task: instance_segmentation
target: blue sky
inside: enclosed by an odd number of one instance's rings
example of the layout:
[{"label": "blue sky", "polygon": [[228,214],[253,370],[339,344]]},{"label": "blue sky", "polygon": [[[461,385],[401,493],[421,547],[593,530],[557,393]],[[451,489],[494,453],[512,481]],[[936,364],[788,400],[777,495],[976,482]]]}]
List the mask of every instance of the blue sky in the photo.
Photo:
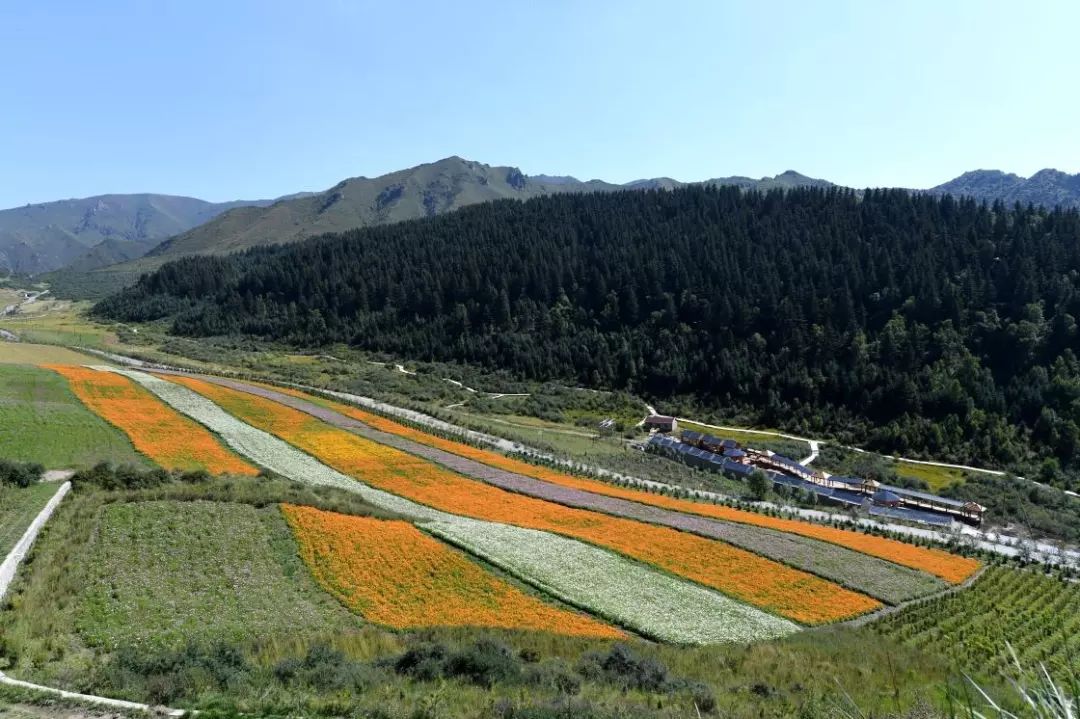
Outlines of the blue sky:
[{"label": "blue sky", "polygon": [[908,0],[723,2],[569,0],[470,2],[294,2],[223,0],[116,2],[0,0],[0,159],[0,207],[109,192],[167,192],[218,200],[265,197],[329,187],[344,177],[379,174],[454,154],[487,163],[517,165],[524,171],[623,181],[663,175],[689,180],[730,175],[768,176],[789,169],[855,186],[931,186],[972,168],[995,168],[1027,175],[1046,166],[1080,173],[1080,4],[1074,0],[1021,2]]}]

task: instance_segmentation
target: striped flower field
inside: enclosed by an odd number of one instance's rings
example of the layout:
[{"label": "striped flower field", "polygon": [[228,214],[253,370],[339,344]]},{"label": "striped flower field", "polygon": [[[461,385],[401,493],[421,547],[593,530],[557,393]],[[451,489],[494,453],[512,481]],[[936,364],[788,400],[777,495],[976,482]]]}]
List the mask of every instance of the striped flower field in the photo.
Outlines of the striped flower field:
[{"label": "striped flower field", "polygon": [[939,549],[916,546],[895,540],[797,520],[772,517],[734,508],[675,498],[573,476],[551,469],[530,464],[498,453],[433,435],[350,405],[307,394],[295,389],[273,387],[274,390],[325,406],[384,432],[400,436],[495,467],[563,486],[726,521],[778,530],[787,533],[827,542],[933,575],[953,584],[963,583],[979,569],[980,563],[976,560],[956,555]]},{"label": "striped flower field", "polygon": [[800,628],[796,624],[735,601],[715,591],[647,567],[607,551],[555,534],[457,517],[365,485],[337,471],[270,434],[237,419],[206,398],[182,386],[139,371],[102,367],[101,371],[111,371],[130,377],[175,409],[191,417],[222,437],[231,448],[261,465],[297,482],[334,487],[354,492],[373,505],[408,517],[464,549],[472,546],[474,552],[526,582],[574,606],[609,619],[644,636],[675,643],[698,644],[751,641],[794,633]]},{"label": "striped flower field", "polygon": [[212,474],[257,475],[259,470],[224,447],[213,435],[198,424],[176,412],[130,380],[115,374],[100,372],[82,366],[46,365],[52,370],[64,377],[79,400],[93,412],[128,435],[134,447],[164,469],[191,470],[204,470]]},{"label": "striped flower field", "polygon": [[282,511],[299,543],[301,556],[321,586],[368,620],[396,628],[443,626],[464,626],[510,628],[607,639],[625,637],[625,633],[588,616],[551,606],[495,577],[459,553],[404,522],[343,515],[303,506],[282,505]]},{"label": "striped flower field", "polygon": [[513,493],[458,475],[417,457],[330,426],[299,411],[265,399],[189,377],[177,377],[173,380],[200,393],[238,418],[279,437],[343,473],[378,488],[451,514],[562,534],[607,548],[718,590],[735,599],[804,624],[823,624],[858,616],[882,607],[879,601],[815,576],[727,544],[681,531],[569,507]]}]

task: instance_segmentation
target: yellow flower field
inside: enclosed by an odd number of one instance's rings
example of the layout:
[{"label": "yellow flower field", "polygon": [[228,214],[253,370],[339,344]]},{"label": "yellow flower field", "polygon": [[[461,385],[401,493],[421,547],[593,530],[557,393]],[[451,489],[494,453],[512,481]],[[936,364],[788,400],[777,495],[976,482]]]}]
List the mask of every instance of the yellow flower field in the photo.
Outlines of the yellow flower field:
[{"label": "yellow flower field", "polygon": [[66,365],[43,365],[64,377],[77,397],[92,411],[127,434],[137,450],[165,469],[190,470],[205,470],[212,474],[258,475],[259,470],[235,455],[199,424],[183,416],[125,377],[109,372],[100,372],[85,367]]},{"label": "yellow flower field", "polygon": [[371,621],[400,629],[439,626],[472,626],[542,631],[566,635],[615,639],[627,636],[622,631],[583,614],[552,606],[483,570],[466,556],[419,531],[409,523],[343,515],[308,507],[284,504],[281,508],[299,543],[301,556],[321,586],[350,608]]}]

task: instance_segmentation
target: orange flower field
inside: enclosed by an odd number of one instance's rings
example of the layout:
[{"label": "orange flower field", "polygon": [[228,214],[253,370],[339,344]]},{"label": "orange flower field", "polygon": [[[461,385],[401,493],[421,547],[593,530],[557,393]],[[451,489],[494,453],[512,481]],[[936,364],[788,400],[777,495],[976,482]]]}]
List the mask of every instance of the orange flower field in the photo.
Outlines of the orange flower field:
[{"label": "orange flower field", "polygon": [[215,474],[257,475],[259,470],[235,455],[199,424],[178,413],[132,381],[120,375],[77,366],[61,365],[45,365],[65,378],[76,396],[91,410],[127,434],[135,448],[164,469],[203,470]]},{"label": "orange flower field", "polygon": [[401,629],[436,626],[468,626],[536,630],[568,635],[615,639],[627,636],[622,631],[586,615],[552,606],[491,575],[461,553],[424,534],[408,523],[337,514],[308,507],[285,504],[281,508],[298,541],[301,556],[321,586],[354,611],[374,622]]},{"label": "orange flower field", "polygon": [[774,529],[838,545],[904,566],[929,573],[954,584],[962,583],[978,570],[981,562],[941,550],[916,546],[892,539],[796,520],[771,517],[744,510],[653,494],[640,490],[616,486],[600,481],[576,477],[544,467],[540,467],[491,451],[435,436],[352,406],[286,388],[272,387],[277,391],[321,404],[382,431],[394,434],[492,466],[560,485],[712,518]]},{"label": "orange flower field", "polygon": [[167,378],[201,393],[241,420],[276,435],[341,472],[357,478],[370,485],[447,512],[470,517],[559,533],[616,551],[716,589],[736,599],[805,624],[821,624],[860,615],[882,607],[878,601],[815,576],[720,542],[667,528],[568,507],[508,492],[451,472],[425,460],[332,427],[304,413],[258,397],[188,377]]}]

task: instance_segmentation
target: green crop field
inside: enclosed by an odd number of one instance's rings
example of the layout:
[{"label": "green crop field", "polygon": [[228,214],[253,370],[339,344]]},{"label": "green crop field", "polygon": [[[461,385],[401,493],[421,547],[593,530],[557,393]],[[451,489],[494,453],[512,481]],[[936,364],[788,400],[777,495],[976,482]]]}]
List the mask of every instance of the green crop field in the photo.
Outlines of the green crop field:
[{"label": "green crop field", "polygon": [[32,571],[21,575],[2,629],[10,656],[17,657],[19,669],[51,681],[85,668],[86,658],[136,646],[147,652],[172,650],[192,642],[233,642],[243,646],[301,636],[322,636],[361,628],[363,622],[317,588],[298,556],[293,536],[275,504],[262,508],[246,504],[202,501],[161,501],[103,502],[100,495],[78,490],[62,505],[35,546]]},{"label": "green crop field", "polygon": [[291,535],[276,506],[260,510],[244,504],[167,501],[108,505],[102,512],[91,544],[86,549],[84,583],[79,593],[78,630],[89,645],[112,648],[133,642],[172,647],[193,639],[237,641],[288,631],[303,634],[360,623],[311,584],[304,566],[299,563]]},{"label": "green crop field", "polygon": [[964,591],[918,603],[873,625],[878,632],[917,648],[946,656],[960,668],[985,675],[1010,669],[1012,663],[1004,642],[1011,644],[1023,666],[1029,670],[1041,663],[1057,674],[1075,669],[1080,658],[1080,584],[1060,580],[1036,571],[991,567],[972,587]]},{"label": "green crop field", "polygon": [[5,557],[35,517],[59,488],[59,483],[42,483],[23,488],[0,484],[0,558]]},{"label": "green crop field", "polygon": [[123,433],[108,424],[84,407],[71,391],[63,378],[48,369],[27,366],[0,364],[0,456],[10,460],[39,463],[50,469],[88,467],[101,460],[145,466],[149,463],[134,448]]}]

